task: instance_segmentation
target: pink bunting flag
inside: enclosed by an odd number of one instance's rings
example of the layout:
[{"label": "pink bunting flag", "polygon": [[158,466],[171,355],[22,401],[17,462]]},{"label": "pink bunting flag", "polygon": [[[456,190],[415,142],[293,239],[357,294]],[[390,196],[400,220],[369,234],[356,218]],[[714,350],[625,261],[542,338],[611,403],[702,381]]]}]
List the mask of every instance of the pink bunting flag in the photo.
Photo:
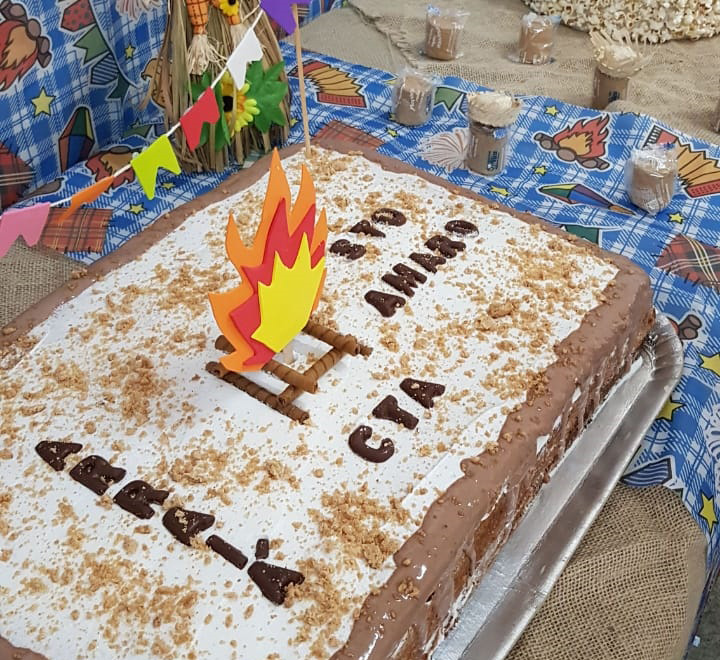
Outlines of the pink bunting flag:
[{"label": "pink bunting flag", "polygon": [[213,88],[207,88],[198,99],[180,118],[179,123],[181,124],[188,146],[191,150],[195,150],[199,144],[203,125],[206,123],[214,124],[220,119],[219,109]]},{"label": "pink bunting flag", "polygon": [[263,53],[262,46],[257,37],[252,29],[248,31],[227,60],[227,67],[233,79],[236,88],[241,89],[245,83],[246,73],[248,63],[262,59]]},{"label": "pink bunting flag", "polygon": [[303,5],[309,5],[311,0],[261,0],[260,7],[289,34],[293,33],[297,27],[292,10],[292,4]]},{"label": "pink bunting flag", "polygon": [[157,172],[161,167],[175,174],[180,174],[180,167],[169,139],[167,135],[162,135],[143,151],[131,160],[131,165],[148,199],[152,200],[155,195]]},{"label": "pink bunting flag", "polygon": [[33,246],[39,241],[48,218],[50,203],[40,203],[32,206],[7,210],[0,217],[0,257],[5,256],[11,246],[19,236],[23,237],[28,246]]}]

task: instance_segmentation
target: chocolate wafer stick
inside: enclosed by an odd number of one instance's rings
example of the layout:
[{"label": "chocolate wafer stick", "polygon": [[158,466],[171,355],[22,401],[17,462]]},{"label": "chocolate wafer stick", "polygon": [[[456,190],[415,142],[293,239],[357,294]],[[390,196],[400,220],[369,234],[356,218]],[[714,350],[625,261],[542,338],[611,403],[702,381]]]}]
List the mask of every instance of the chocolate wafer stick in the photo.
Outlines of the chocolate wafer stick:
[{"label": "chocolate wafer stick", "polygon": [[332,348],[304,372],[305,375],[317,381],[320,378],[338,362],[343,357],[344,353],[343,349]]},{"label": "chocolate wafer stick", "polygon": [[[341,350],[336,348],[332,348],[305,371],[302,376],[312,379],[316,382],[321,377],[339,361],[345,353]],[[302,394],[301,390],[290,385],[277,396],[281,404],[288,405]]]},{"label": "chocolate wafer stick", "polygon": [[309,419],[308,413],[291,404],[287,405],[281,404],[278,397],[273,393],[251,381],[240,374],[225,369],[220,363],[214,362],[209,362],[206,366],[207,371],[246,393],[262,403],[295,421],[303,423]]},{"label": "chocolate wafer stick", "polygon": [[225,336],[221,334],[217,338],[214,345],[216,349],[221,351],[225,353],[230,353],[235,350],[231,343]]},{"label": "chocolate wafer stick", "polygon": [[361,343],[352,335],[341,334],[323,325],[312,320],[309,320],[303,329],[304,332],[324,342],[345,353],[352,355],[356,355],[360,354],[366,357],[372,353],[372,348]]},{"label": "chocolate wafer stick", "polygon": [[[314,393],[317,389],[317,383],[312,379],[308,378],[301,373],[271,358],[262,368],[262,370],[275,376],[286,383],[309,393]],[[215,342],[215,348],[226,353],[232,352],[234,348],[224,335],[220,335]]]},{"label": "chocolate wafer stick", "polygon": [[262,370],[274,375],[281,380],[290,385],[310,393],[316,392],[317,388],[317,382],[304,374],[293,369],[271,358]]}]

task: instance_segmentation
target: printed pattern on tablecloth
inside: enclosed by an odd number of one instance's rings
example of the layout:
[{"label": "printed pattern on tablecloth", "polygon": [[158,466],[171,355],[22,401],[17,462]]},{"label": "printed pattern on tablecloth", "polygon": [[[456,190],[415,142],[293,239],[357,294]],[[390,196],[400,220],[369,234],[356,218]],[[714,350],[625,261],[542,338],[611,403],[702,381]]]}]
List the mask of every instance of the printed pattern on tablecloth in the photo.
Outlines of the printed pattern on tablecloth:
[{"label": "printed pattern on tablecloth", "polygon": [[[141,109],[165,28],[166,3],[155,0],[62,0],[53,3],[40,0],[8,0],[0,14],[0,54],[12,46],[12,57],[0,57],[0,146],[33,169],[36,177],[26,191],[58,180],[63,172],[106,145],[111,145],[131,133],[152,137],[162,126],[162,111],[152,102]],[[30,24],[34,39],[15,39]]]}]

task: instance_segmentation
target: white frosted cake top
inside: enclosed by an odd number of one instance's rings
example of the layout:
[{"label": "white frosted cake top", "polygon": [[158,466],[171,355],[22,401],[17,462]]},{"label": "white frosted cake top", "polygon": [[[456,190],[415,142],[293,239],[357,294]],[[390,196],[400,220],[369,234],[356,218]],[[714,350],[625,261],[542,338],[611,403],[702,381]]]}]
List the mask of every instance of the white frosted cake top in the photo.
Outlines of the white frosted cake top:
[{"label": "white frosted cake top", "polygon": [[[428,506],[461,474],[460,460],[492,449],[508,412],[523,400],[531,378],[556,360],[552,347],[576,329],[617,272],[616,267],[525,222],[410,175],[392,173],[363,158],[319,150],[309,164],[330,230],[328,245],[341,238],[366,246],[366,254],[355,261],[327,252],[327,281],[316,318],[340,332],[352,334],[374,349],[369,358],[346,356],[320,380],[317,394],[303,394],[295,403],[312,417],[305,426],[294,422],[205,371],[205,364],[220,357],[213,344],[219,333],[206,294],[237,286],[237,274],[224,252],[225,225],[232,210],[247,244],[252,241],[268,177],[191,216],[180,228],[67,303],[31,332],[36,346],[3,373],[0,383],[0,634],[53,660],[201,658],[251,660],[329,657],[350,634],[354,614],[371,590],[385,583],[394,568],[392,553],[417,529]],[[150,520],[140,520],[112,503],[112,497],[133,478],[172,492],[164,508],[175,505],[216,516],[215,526],[197,536],[193,548],[182,545],[163,527],[161,506]],[[253,560],[256,540],[270,539],[269,563],[302,572],[306,579],[280,607],[264,597],[248,575],[203,545],[209,535],[217,534]],[[69,467],[93,453],[128,472],[100,498],[68,475]],[[464,242],[467,248],[431,274],[407,258],[436,233]],[[372,427],[375,447],[384,438],[392,438],[396,453],[385,463],[370,463],[349,450],[348,435],[362,424]],[[81,442],[83,451],[68,458],[66,471],[53,471],[34,451],[40,440]],[[381,206],[397,209],[408,217],[404,226],[377,225],[385,238],[346,232]],[[428,411],[401,391],[399,384],[406,377],[442,384],[447,388]],[[402,263],[428,276],[409,298],[384,283],[380,277]],[[388,394],[420,421],[414,430],[372,416],[371,411]],[[387,319],[363,299],[370,289],[404,297],[408,302]],[[303,334],[291,343],[299,371],[329,347]],[[468,220],[479,227],[479,235],[449,235],[443,227],[451,220]],[[298,190],[301,154],[283,161],[294,194]],[[270,374],[247,376],[275,391],[282,389]]]}]

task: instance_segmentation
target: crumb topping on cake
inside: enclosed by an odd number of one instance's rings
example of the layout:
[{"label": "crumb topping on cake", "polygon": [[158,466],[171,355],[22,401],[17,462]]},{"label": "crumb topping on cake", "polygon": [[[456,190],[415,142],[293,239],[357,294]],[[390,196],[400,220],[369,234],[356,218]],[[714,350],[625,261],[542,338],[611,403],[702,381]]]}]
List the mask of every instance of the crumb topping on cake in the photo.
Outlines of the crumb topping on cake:
[{"label": "crumb topping on cake", "polygon": [[[216,333],[206,294],[238,286],[237,274],[225,256],[224,229],[230,210],[244,243],[252,242],[264,194],[264,179],[241,191],[226,190],[225,199],[191,215],[185,224],[130,264],[108,274],[0,354],[0,465],[13,488],[0,491],[0,614],[14,643],[37,648],[54,658],[82,646],[89,658],[203,658],[327,658],[343,645],[367,595],[380,588],[396,568],[395,554],[418,529],[430,505],[470,468],[499,451],[500,429],[528,394],[539,397],[548,386],[544,369],[557,360],[556,345],[577,328],[588,311],[602,304],[618,269],[580,242],[564,240],[489,206],[412,176],[390,172],[358,156],[315,149],[308,164],[314,175],[319,206],[327,211],[330,244],[342,239],[365,250],[356,258],[327,253],[327,281],[314,321],[374,348],[371,356],[340,359],[317,383],[318,391],[296,399],[311,416],[305,425],[291,421],[203,370],[206,362],[217,359]],[[147,500],[151,517],[143,520],[118,503],[117,495],[131,480],[168,492],[162,502]],[[329,349],[324,342],[304,334],[293,341],[292,368],[302,373]],[[302,157],[285,160],[291,189],[298,190]],[[260,371],[247,377],[275,393],[285,386]],[[400,582],[398,597],[413,599],[419,594],[410,574]],[[350,435],[363,426],[364,451],[351,449]],[[258,539],[267,539],[268,556],[252,558]],[[102,491],[97,496],[76,477],[80,472]],[[42,441],[61,444],[46,447],[45,459],[35,447]],[[138,486],[131,497],[151,492]]]}]

